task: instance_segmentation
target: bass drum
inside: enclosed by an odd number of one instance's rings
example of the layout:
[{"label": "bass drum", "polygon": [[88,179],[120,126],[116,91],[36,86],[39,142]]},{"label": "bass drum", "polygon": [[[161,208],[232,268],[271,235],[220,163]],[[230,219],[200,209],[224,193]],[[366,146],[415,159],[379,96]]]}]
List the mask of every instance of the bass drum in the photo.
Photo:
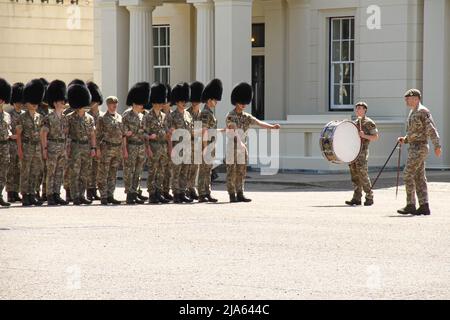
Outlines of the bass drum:
[{"label": "bass drum", "polygon": [[359,131],[356,125],[352,122],[348,120],[342,121],[331,121],[322,130],[320,138],[320,145],[323,156],[329,161],[337,164],[350,163],[357,159],[361,151],[362,145],[361,139],[359,135]]}]

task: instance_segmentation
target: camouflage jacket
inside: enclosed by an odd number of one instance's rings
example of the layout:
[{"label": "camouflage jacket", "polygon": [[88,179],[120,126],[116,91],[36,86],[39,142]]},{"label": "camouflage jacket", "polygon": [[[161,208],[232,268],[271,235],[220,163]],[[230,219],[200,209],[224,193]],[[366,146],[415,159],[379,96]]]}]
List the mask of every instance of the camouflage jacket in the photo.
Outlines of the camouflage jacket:
[{"label": "camouflage jacket", "polygon": [[7,112],[3,111],[1,111],[0,114],[0,141],[4,141],[8,140],[8,139],[11,134],[11,117]]},{"label": "camouflage jacket", "polygon": [[[376,125],[374,121],[368,117],[364,117],[360,119],[357,119],[353,121],[356,126],[357,126],[359,131],[363,131],[366,135],[374,135],[378,133],[378,131]],[[364,152],[368,150],[368,147],[370,143],[370,140],[366,139],[362,139],[362,146],[361,151]]]},{"label": "camouflage jacket", "polygon": [[43,106],[45,105],[41,104],[38,106],[37,113],[38,113],[43,117],[44,117],[50,114],[52,111],[51,112],[48,106]]},{"label": "camouflage jacket", "polygon": [[28,141],[38,143],[40,142],[40,130],[42,125],[43,117],[38,113],[36,111],[33,118],[28,110],[20,115],[18,121],[16,125],[16,129],[22,129],[21,137],[23,142],[27,142]]},{"label": "camouflage jacket", "polygon": [[116,144],[122,143],[124,132],[123,127],[122,116],[116,112],[117,113],[113,114],[107,112],[100,116],[97,121],[97,126],[96,135],[98,143],[104,142],[108,142]]},{"label": "camouflage jacket", "polygon": [[169,127],[167,121],[166,115],[162,112],[157,115],[152,108],[144,117],[144,132],[149,135],[156,134],[158,139],[149,141],[152,142],[158,141],[161,142],[166,141],[166,135],[169,130]]},{"label": "camouflage jacket", "polygon": [[48,132],[47,139],[66,139],[68,131],[68,126],[67,117],[64,115],[58,116],[56,112],[52,112],[43,119],[42,126],[42,131]]},{"label": "camouflage jacket", "polygon": [[85,113],[83,117],[80,117],[76,111],[75,111],[67,115],[67,119],[69,128],[68,134],[68,138],[73,141],[90,141],[91,135],[95,129],[94,119],[90,114]]},{"label": "camouflage jacket", "polygon": [[418,107],[410,111],[407,121],[407,133],[405,143],[413,144],[418,143],[428,143],[428,138],[430,138],[435,148],[441,147],[439,135],[436,128],[431,114],[429,110],[420,103]]},{"label": "camouflage jacket", "polygon": [[202,123],[202,127],[208,129],[217,129],[217,120],[214,114],[213,110],[212,110],[206,106],[205,106],[201,112],[200,116]]},{"label": "camouflage jacket", "polygon": [[18,122],[20,115],[24,113],[26,111],[22,110],[19,112],[18,112],[14,109],[13,109],[9,112],[11,119],[11,131],[14,135],[16,131],[16,126]]},{"label": "camouflage jacket", "polygon": [[126,138],[128,141],[139,142],[144,142],[144,113],[137,113],[132,110],[133,109],[129,109],[124,112],[122,116],[123,129],[124,135],[129,131],[133,132],[131,136]]},{"label": "camouflage jacket", "polygon": [[100,111],[99,111],[95,113],[92,110],[92,109],[87,112],[90,115],[94,118],[94,124],[96,125],[98,124],[98,120],[101,115]]},{"label": "camouflage jacket", "polygon": [[235,129],[235,130],[239,129],[243,131],[238,131],[244,136],[241,136],[241,141],[245,143],[246,143],[246,139],[248,130],[250,126],[256,124],[256,120],[257,120],[254,116],[250,114],[245,112],[239,113],[234,109],[228,113],[226,117],[226,127],[230,129]]}]

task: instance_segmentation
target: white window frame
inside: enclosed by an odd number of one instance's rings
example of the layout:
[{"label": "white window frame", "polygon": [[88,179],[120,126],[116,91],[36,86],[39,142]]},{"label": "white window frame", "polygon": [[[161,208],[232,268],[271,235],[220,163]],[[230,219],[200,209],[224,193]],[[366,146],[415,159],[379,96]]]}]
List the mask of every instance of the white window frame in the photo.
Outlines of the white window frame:
[{"label": "white window frame", "polygon": [[[160,25],[153,25],[153,30],[157,30],[158,37],[153,39],[153,51],[155,55],[155,48],[159,56],[154,58],[157,62],[161,62],[161,57],[162,49],[166,49],[166,64],[162,65],[156,62],[153,67],[154,71],[154,77],[155,81],[164,82],[162,79],[162,71],[167,69],[167,84],[171,83],[170,82],[170,48],[170,25],[166,24]],[[159,41],[160,29],[166,29],[166,40],[164,45]],[[160,71],[160,75],[159,79],[156,74],[158,69]]]},{"label": "white window frame", "polygon": [[[342,17],[330,17],[329,22],[329,95],[329,111],[346,111],[353,110],[354,97],[355,85],[354,81],[355,63],[355,16],[344,16]],[[334,67],[336,65],[344,66],[346,64],[350,64],[350,82],[346,83],[342,82],[343,78],[341,75],[341,80],[338,84],[334,82],[335,78]],[[350,104],[343,104],[335,102],[335,84],[340,86],[339,90],[343,90],[347,84],[350,88]],[[348,58],[347,60],[342,60],[342,43],[346,41],[350,42]],[[349,20],[349,30],[350,34],[349,39],[343,39],[343,31],[342,33],[343,20]],[[333,60],[333,43],[339,42],[340,46],[339,60]],[[333,22],[339,20],[340,22],[339,39],[333,39],[334,31],[334,24]],[[351,36],[351,31],[353,27],[353,39]],[[351,58],[353,54],[353,60]]]}]

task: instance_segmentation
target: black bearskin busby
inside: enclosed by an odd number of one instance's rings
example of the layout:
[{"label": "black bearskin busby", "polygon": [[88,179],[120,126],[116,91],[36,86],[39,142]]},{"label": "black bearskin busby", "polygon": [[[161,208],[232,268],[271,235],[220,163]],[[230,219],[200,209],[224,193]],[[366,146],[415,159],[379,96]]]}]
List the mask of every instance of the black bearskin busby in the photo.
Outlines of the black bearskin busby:
[{"label": "black bearskin busby", "polygon": [[150,103],[153,104],[165,104],[168,98],[167,95],[168,88],[164,84],[157,82],[156,82],[151,85]]},{"label": "black bearskin busby", "polygon": [[67,88],[65,82],[64,82],[60,80],[53,80],[49,85],[47,88],[46,97],[50,108],[54,108],[53,102],[63,101],[66,102],[67,98]]},{"label": "black bearskin busby", "polygon": [[144,105],[144,106],[148,104],[150,97],[150,84],[147,82],[138,82],[130,89],[127,96],[126,103],[128,106],[132,106],[133,104],[140,105]]},{"label": "black bearskin busby", "polygon": [[67,93],[69,105],[73,109],[80,109],[85,107],[89,107],[91,103],[91,95],[87,86],[79,84],[73,84],[68,87],[68,95]]},{"label": "black bearskin busby", "polygon": [[0,78],[0,100],[3,100],[6,104],[10,103],[11,98],[12,88],[8,81],[2,78]]},{"label": "black bearskin busby", "polygon": [[78,79],[74,79],[66,86],[69,87],[74,84],[77,84],[86,86],[86,83],[82,80]]},{"label": "black bearskin busby", "polygon": [[210,99],[221,101],[223,91],[223,87],[222,83],[220,79],[212,79],[206,86],[203,91],[202,96],[201,102],[205,103]]},{"label": "black bearskin busby", "polygon": [[103,103],[103,96],[100,89],[96,83],[90,81],[90,82],[87,83],[87,86],[90,92],[92,99],[91,98],[91,103],[97,103],[100,105],[104,104]]},{"label": "black bearskin busby", "polygon": [[188,83],[182,82],[183,83],[179,83],[173,87],[171,92],[170,99],[173,105],[180,101],[189,102],[190,98],[190,88]]},{"label": "black bearskin busby", "polygon": [[33,79],[25,85],[23,93],[24,103],[28,103],[36,105],[41,104],[44,98],[45,91],[45,87],[43,82],[39,79]]},{"label": "black bearskin busby", "polygon": [[231,101],[232,105],[236,105],[237,103],[245,105],[247,105],[251,103],[253,96],[253,91],[251,85],[247,83],[243,82],[238,84],[233,88],[231,95]]},{"label": "black bearskin busby", "polygon": [[195,103],[200,103],[202,100],[202,95],[204,88],[204,84],[198,81],[195,81],[190,84],[190,102]]},{"label": "black bearskin busby", "polygon": [[16,103],[23,103],[23,95],[24,87],[25,85],[21,82],[16,82],[18,83],[14,83],[12,87],[12,92],[10,104],[12,105]]}]

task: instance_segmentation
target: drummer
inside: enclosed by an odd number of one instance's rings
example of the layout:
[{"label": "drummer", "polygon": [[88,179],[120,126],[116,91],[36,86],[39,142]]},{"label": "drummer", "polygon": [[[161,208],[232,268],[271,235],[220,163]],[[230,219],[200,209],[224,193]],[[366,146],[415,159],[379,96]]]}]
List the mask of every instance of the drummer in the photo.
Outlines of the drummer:
[{"label": "drummer", "polygon": [[364,190],[366,196],[364,206],[369,206],[373,205],[373,192],[371,189],[371,182],[368,173],[368,158],[369,152],[368,148],[370,142],[378,140],[379,137],[377,128],[375,122],[366,115],[368,108],[367,103],[361,101],[355,104],[355,114],[357,118],[353,123],[358,127],[361,140],[361,151],[358,157],[353,162],[349,164],[351,178],[354,190],[353,198],[349,201],[344,202],[348,205],[352,206],[357,205],[361,205],[362,191]]}]

